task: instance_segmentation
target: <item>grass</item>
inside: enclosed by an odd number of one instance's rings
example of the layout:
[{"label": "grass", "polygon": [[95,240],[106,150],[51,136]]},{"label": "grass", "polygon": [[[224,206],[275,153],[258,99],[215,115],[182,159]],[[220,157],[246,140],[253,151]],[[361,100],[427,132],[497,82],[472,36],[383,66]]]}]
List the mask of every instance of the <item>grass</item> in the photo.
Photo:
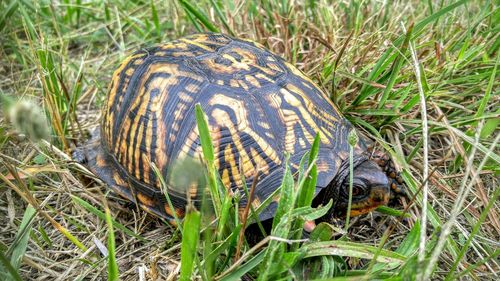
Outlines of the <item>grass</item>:
[{"label": "grass", "polygon": [[[498,62],[500,9],[495,1],[334,1],[230,1],[226,0],[132,1],[77,0],[47,1],[8,0],[0,2],[0,181],[0,279],[17,280],[60,279],[167,279],[236,280],[244,275],[260,280],[321,279],[438,279],[497,280],[500,230],[498,198],[499,157],[498,152],[499,95]],[[206,204],[214,203],[215,217],[202,208],[191,210],[182,227],[176,228],[135,208],[128,208],[99,181],[92,180],[85,168],[70,160],[72,149],[82,143],[97,125],[111,75],[123,58],[136,49],[171,40],[198,31],[218,31],[259,42],[294,64],[320,85],[358,129],[358,134],[368,135],[392,156],[411,192],[418,195],[403,206],[407,211],[403,219],[392,210],[382,210],[365,216],[319,224],[306,242],[301,237],[302,222],[324,214],[325,208],[310,208],[310,192],[315,183],[315,151],[302,161],[309,166],[295,178],[288,172],[283,181],[278,211],[270,236],[253,246],[240,236],[245,224],[250,224],[261,209],[249,209],[243,221],[236,214],[241,194],[231,198],[219,181],[213,166],[213,152],[201,109],[195,113],[200,127],[210,196]],[[243,190],[249,196],[253,189],[250,185]],[[198,224],[199,232],[188,226]]]}]

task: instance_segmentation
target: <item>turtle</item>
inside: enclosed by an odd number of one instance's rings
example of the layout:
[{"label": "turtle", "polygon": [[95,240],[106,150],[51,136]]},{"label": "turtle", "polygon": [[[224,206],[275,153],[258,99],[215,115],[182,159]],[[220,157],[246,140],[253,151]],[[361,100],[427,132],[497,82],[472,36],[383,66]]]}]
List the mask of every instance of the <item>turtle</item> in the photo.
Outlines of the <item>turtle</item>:
[{"label": "turtle", "polygon": [[[316,165],[318,172],[314,204],[325,204],[333,199],[333,204],[326,217],[331,218],[346,215],[348,198],[349,152],[348,133],[355,129],[320,87],[294,66],[258,43],[217,33],[203,33],[191,35],[152,47],[140,49],[125,59],[113,74],[102,111],[101,123],[93,138],[83,147],[84,162],[93,173],[123,198],[139,205],[146,211],[175,224],[174,217],[183,217],[188,201],[199,202],[203,192],[194,186],[181,191],[167,184],[168,200],[161,188],[162,178],[168,178],[176,162],[189,158],[200,159],[202,150],[194,109],[198,103],[205,114],[214,149],[214,164],[224,186],[233,192],[241,192],[244,185],[250,186],[257,176],[253,200],[249,203],[244,195],[239,203],[242,208],[248,204],[257,207],[280,187],[288,163],[293,172],[298,171],[302,159],[309,151],[317,134],[320,142]],[[351,216],[365,214],[388,202],[393,190],[401,183],[387,157],[380,153],[374,158],[365,139],[360,139],[353,149],[353,187]],[[278,196],[274,196],[271,203],[260,212],[259,221],[272,219],[277,208]]]}]

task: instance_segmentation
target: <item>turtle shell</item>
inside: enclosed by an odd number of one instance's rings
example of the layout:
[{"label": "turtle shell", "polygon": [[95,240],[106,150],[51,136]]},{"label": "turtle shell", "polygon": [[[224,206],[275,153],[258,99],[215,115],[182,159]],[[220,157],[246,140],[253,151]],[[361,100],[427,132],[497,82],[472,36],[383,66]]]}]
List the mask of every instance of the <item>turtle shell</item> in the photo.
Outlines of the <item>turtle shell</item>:
[{"label": "turtle shell", "polygon": [[[175,162],[187,157],[200,158],[202,153],[194,108],[198,102],[206,114],[215,154],[215,164],[219,172],[222,183],[233,191],[243,188],[243,179],[250,187],[258,166],[260,170],[255,192],[255,199],[252,204],[256,207],[280,186],[286,165],[285,155],[289,154],[292,169],[297,170],[301,159],[310,149],[316,135],[320,133],[321,140],[317,162],[318,176],[316,192],[326,188],[336,175],[340,165],[348,156],[347,136],[351,126],[324,92],[314,83],[295,67],[257,43],[233,38],[220,34],[196,34],[154,47],[140,50],[125,59],[113,75],[103,113],[100,136],[92,141],[87,152],[88,167],[115,191],[129,200],[138,203],[146,210],[164,218],[171,220],[174,212],[181,218],[188,198],[199,201],[201,194],[195,189],[182,192],[170,186],[167,191],[175,209],[170,208],[160,187],[160,181],[152,167],[152,162],[166,179]],[[260,214],[261,221],[273,217],[279,198],[273,198],[273,202]]]}]

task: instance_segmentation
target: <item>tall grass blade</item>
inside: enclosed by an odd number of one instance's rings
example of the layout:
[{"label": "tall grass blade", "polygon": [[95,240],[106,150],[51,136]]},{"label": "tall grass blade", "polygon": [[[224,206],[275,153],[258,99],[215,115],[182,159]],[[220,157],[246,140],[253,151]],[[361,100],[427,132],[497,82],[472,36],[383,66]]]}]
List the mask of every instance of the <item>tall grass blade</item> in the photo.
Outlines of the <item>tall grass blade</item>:
[{"label": "tall grass blade", "polygon": [[226,29],[229,33],[230,35],[235,36],[235,34],[229,25],[226,18],[222,12],[218,4],[215,0],[210,0],[210,2],[220,20],[223,24]]},{"label": "tall grass blade", "polygon": [[[380,58],[375,65],[369,75],[367,80],[374,81],[378,78],[380,74],[384,72],[390,62],[394,60],[397,55],[394,52],[394,48],[395,47],[399,47],[404,41],[406,34],[400,36],[393,42],[394,47],[393,48],[389,48]],[[467,0],[460,0],[449,5],[443,8],[414,25],[413,31],[413,35],[411,39],[419,35],[422,30],[429,24],[437,20],[444,15],[459,7],[467,2]],[[360,91],[360,93],[351,106],[359,105],[362,101],[368,97],[368,92],[373,88],[370,86],[364,85]]]},{"label": "tall grass blade", "polygon": [[[317,168],[316,161],[319,151],[320,139],[320,135],[321,134],[317,133],[310,150],[309,156],[307,173],[304,175],[305,179],[303,185],[299,186],[299,190],[298,190],[296,207],[303,207],[310,206],[312,202],[316,189],[316,185],[318,173]],[[292,228],[295,232],[294,236],[291,238],[296,240],[299,239],[302,234],[302,229],[305,221],[301,218],[299,218],[294,222],[294,226]],[[292,247],[292,250],[296,250],[298,248],[298,244],[294,244]]]},{"label": "tall grass blade", "polygon": [[[494,67],[491,73],[489,81],[483,97],[482,98],[478,108],[474,116],[477,118],[482,118],[485,114],[485,109],[490,101],[493,89],[493,85],[494,85],[497,78],[496,74],[498,65],[500,58],[500,54],[497,54]],[[460,167],[463,161],[461,155],[457,155],[455,162],[455,166]],[[463,145],[466,152],[470,151],[471,143],[465,141]],[[489,134],[484,134],[483,131],[491,131],[490,127],[483,127],[481,133],[481,137],[485,136],[489,136]],[[472,128],[467,131],[467,136],[472,136],[474,132]],[[498,121],[498,117],[494,119],[496,120],[495,125]],[[477,120],[475,123],[477,124]]]},{"label": "tall grass blade", "polygon": [[152,18],[156,33],[158,38],[160,39],[161,37],[161,30],[159,18],[155,3],[154,4],[154,0],[151,0],[150,4],[151,8]]},{"label": "tall grass blade", "polygon": [[216,216],[220,218],[222,211],[222,204],[224,199],[225,189],[219,190],[218,177],[217,169],[214,163],[215,160],[214,149],[206,116],[200,104],[199,103],[195,105],[195,112],[199,134],[202,149],[204,158],[207,164],[209,182],[209,186],[211,197],[214,207]]},{"label": "tall grass blade", "polygon": [[197,246],[198,244],[201,219],[201,214],[191,205],[186,206],[186,214],[184,220],[182,236],[181,253],[181,264],[180,275],[179,280],[183,281],[187,281],[191,280],[194,269],[194,266],[197,253]]},{"label": "tall grass blade", "polygon": [[225,250],[226,250],[230,247],[236,242],[239,235],[239,233],[241,229],[241,225],[239,225],[235,227],[233,231],[225,240],[221,241],[220,245],[216,247],[213,251],[210,252],[208,256],[204,257],[206,262],[210,261],[214,261],[223,254]]},{"label": "tall grass blade", "polygon": [[181,5],[186,11],[187,12],[191,14],[197,19],[210,31],[215,32],[219,32],[218,28],[215,27],[204,13],[198,9],[187,0],[179,0],[179,1]]},{"label": "tall grass blade", "polygon": [[488,262],[488,261],[492,260],[494,261],[500,254],[500,249],[496,249],[492,254],[480,260],[474,264],[469,266],[463,271],[456,275],[456,279],[451,279],[454,280],[461,280],[462,277],[468,274],[474,277],[477,277],[477,275],[471,273],[472,271]]},{"label": "tall grass blade", "polygon": [[214,166],[214,150],[213,145],[211,139],[210,132],[206,118],[206,116],[199,102],[195,107],[195,111],[198,128],[204,158],[207,163],[209,169],[212,169]]},{"label": "tall grass blade", "polygon": [[[485,221],[489,211],[494,205],[497,201],[497,200],[500,195],[500,188],[496,188],[490,200],[487,205],[483,210],[479,218],[476,223],[473,227],[467,239],[454,262],[449,271],[445,279],[446,281],[455,280],[461,278],[453,274],[457,269],[460,262],[462,261],[463,257],[468,250],[472,242],[476,236],[479,231],[481,226]],[[497,254],[498,256],[498,249]],[[462,275],[462,273],[459,274]]]},{"label": "tall grass blade", "polygon": [[241,280],[241,277],[253,269],[261,263],[264,259],[265,255],[265,251],[261,251],[256,255],[251,258],[245,263],[243,265],[239,266],[233,271],[225,275],[221,278],[215,280],[226,281],[236,281]]},{"label": "tall grass blade", "polygon": [[108,280],[112,281],[119,280],[119,275],[118,266],[116,261],[115,238],[113,226],[113,222],[109,208],[106,203],[106,205],[105,209],[107,228],[108,226],[108,243],[107,247],[108,251]]},{"label": "tall grass blade", "polygon": [[399,73],[403,65],[404,61],[403,57],[406,50],[412,34],[413,26],[410,26],[407,31],[404,40],[402,47],[398,50],[398,54],[391,67],[388,82],[382,94],[382,96],[378,104],[378,109],[382,109],[385,105],[387,100],[388,99],[399,76]]},{"label": "tall grass blade", "polygon": [[[107,217],[106,213],[96,208],[90,204],[86,201],[74,195],[70,195],[73,201],[84,208],[89,212],[95,215],[99,218],[104,221],[107,221]],[[137,239],[144,242],[148,240],[139,235],[135,233],[131,230],[118,222],[111,217],[111,221],[114,227],[122,231],[128,235]]]},{"label": "tall grass blade", "polygon": [[2,250],[0,250],[0,260],[1,264],[0,269],[2,269],[2,272],[0,272],[0,277],[5,278],[7,278],[4,280],[10,281],[12,280],[17,281],[21,281],[23,280],[20,275],[18,271],[13,267],[6,256]]},{"label": "tall grass blade", "polygon": [[[157,178],[159,179],[162,191],[167,201],[168,206],[171,210],[175,210],[175,208],[170,198],[168,191],[168,186],[162,174],[154,163],[151,163],[151,167]],[[182,224],[180,219],[177,215],[176,212],[172,212],[175,224],[179,227],[180,231],[182,231]]]},{"label": "tall grass blade", "polygon": [[312,201],[316,190],[317,174],[318,174],[316,162],[317,157],[319,152],[320,140],[321,138],[320,133],[317,133],[310,150],[308,164],[308,169],[310,172],[304,176],[306,177],[305,181],[303,185],[299,191],[297,197],[297,207],[311,206]]},{"label": "tall grass blade", "polygon": [[12,15],[17,10],[19,3],[17,0],[12,0],[9,5],[3,12],[0,16],[0,33],[3,30],[6,24],[6,23]]},{"label": "tall grass blade", "polygon": [[354,129],[348,133],[349,155],[349,181],[348,200],[348,204],[346,213],[345,226],[344,232],[347,234],[350,223],[351,210],[352,204],[352,198],[354,170],[354,148],[358,142],[358,137]]},{"label": "tall grass blade", "polygon": [[[296,192],[294,189],[294,180],[289,165],[289,157],[287,154],[286,164],[286,168],[280,190],[281,190],[278,204],[273,221],[271,235],[274,236],[287,239],[292,221],[291,214],[294,208],[296,197]],[[261,265],[260,272],[258,280],[266,280],[276,278],[271,276],[276,266],[276,261],[281,261],[285,250],[283,243],[275,240],[271,240],[265,252],[266,252],[264,260]]]},{"label": "tall grass blade", "polygon": [[292,174],[288,165],[289,156],[287,156],[286,163],[286,168],[283,179],[282,184],[280,188],[280,194],[278,206],[273,219],[272,229],[274,230],[281,220],[285,215],[293,210],[295,201],[294,190],[294,182]]},{"label": "tall grass blade", "polygon": [[[328,255],[334,255],[372,259],[379,250],[378,248],[369,245],[337,240],[333,241],[326,241],[314,242],[303,245],[299,250],[304,253],[304,258]],[[379,253],[377,259],[378,262],[402,264],[406,261],[406,257],[398,253],[382,249]]]},{"label": "tall grass blade", "polygon": [[19,270],[21,263],[23,257],[26,251],[31,231],[31,226],[32,220],[35,214],[36,214],[36,210],[30,205],[28,205],[23,216],[23,218],[19,227],[19,230],[16,236],[15,243],[11,244],[15,247],[10,251],[8,252],[12,252],[11,259],[11,265],[15,268],[13,269]]}]

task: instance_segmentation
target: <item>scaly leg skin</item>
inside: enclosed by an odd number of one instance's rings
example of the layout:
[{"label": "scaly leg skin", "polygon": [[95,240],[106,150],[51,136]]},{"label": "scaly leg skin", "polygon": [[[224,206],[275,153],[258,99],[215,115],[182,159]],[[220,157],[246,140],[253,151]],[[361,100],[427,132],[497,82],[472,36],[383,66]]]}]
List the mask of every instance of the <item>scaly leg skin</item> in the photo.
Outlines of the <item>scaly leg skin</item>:
[{"label": "scaly leg skin", "polygon": [[78,163],[78,164],[82,164],[82,165],[87,163],[87,159],[84,152],[82,148],[77,148],[73,150],[72,155],[72,160]]},{"label": "scaly leg skin", "polygon": [[387,175],[391,182],[390,186],[391,188],[391,193],[390,200],[393,201],[398,199],[404,197],[408,198],[408,194],[405,187],[403,179],[400,174],[396,169],[392,160],[385,154],[383,152],[370,150],[371,160],[375,161]]}]

